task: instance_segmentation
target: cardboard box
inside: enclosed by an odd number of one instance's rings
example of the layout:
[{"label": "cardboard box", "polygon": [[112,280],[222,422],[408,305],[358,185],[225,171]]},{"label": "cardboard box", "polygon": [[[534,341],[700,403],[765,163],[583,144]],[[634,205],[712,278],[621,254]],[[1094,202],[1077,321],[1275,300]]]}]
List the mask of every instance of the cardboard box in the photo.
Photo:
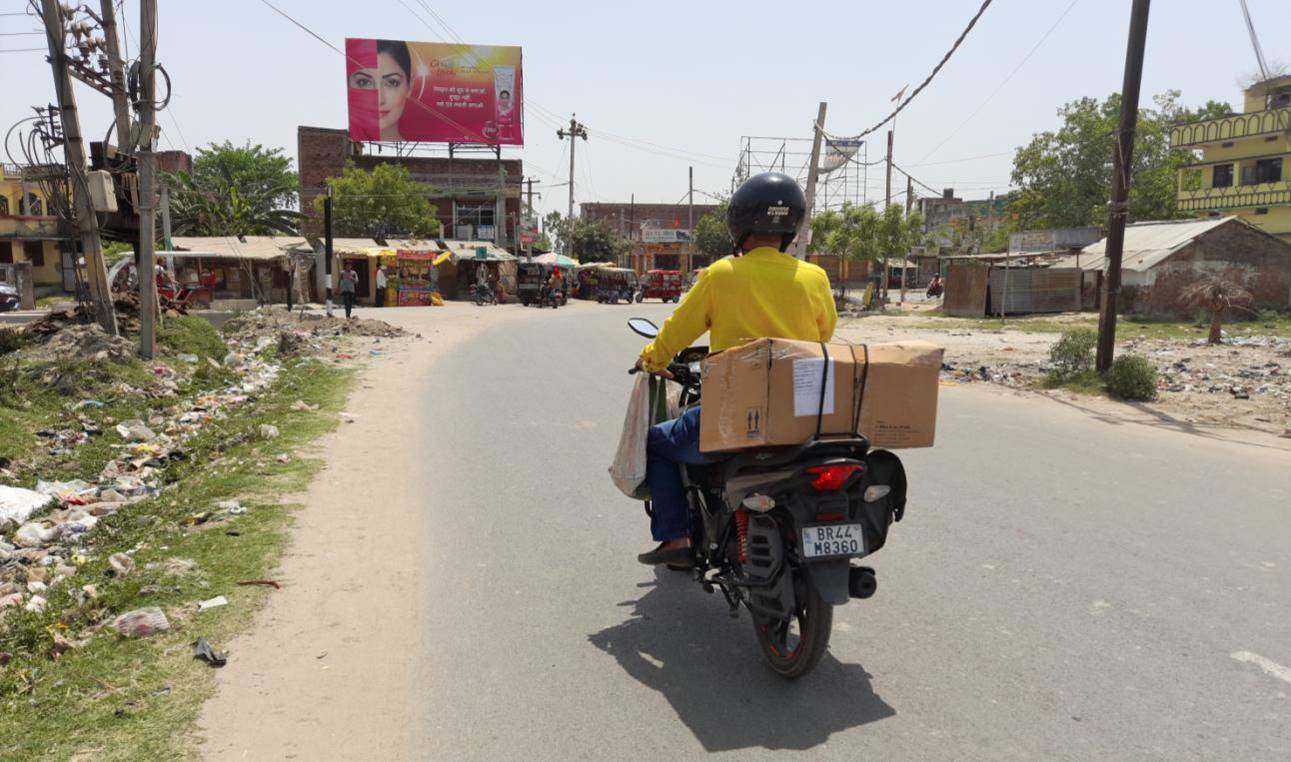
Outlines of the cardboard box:
[{"label": "cardboard box", "polygon": [[712,355],[703,362],[700,451],[711,452],[803,443],[818,435],[862,433],[874,447],[893,448],[931,447],[934,442],[937,400],[943,349],[923,341],[858,345],[763,338]]}]

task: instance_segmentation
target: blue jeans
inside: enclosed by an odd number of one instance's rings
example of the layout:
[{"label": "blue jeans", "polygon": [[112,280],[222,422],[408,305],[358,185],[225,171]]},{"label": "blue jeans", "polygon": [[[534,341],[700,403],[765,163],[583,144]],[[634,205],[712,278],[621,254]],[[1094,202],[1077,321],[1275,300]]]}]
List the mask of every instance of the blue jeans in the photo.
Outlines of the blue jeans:
[{"label": "blue jeans", "polygon": [[654,540],[661,542],[690,537],[688,502],[682,477],[681,464],[697,465],[719,462],[728,456],[721,453],[701,453],[699,449],[700,407],[692,407],[685,411],[680,417],[652,426],[648,433],[647,448],[647,480],[651,495],[651,531]]}]

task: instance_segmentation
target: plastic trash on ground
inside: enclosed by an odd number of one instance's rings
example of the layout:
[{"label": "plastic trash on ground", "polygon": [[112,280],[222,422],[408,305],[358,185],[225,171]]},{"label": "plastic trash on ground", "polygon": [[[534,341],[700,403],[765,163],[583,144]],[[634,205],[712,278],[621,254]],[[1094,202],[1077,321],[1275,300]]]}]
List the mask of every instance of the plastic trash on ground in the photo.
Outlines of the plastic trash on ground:
[{"label": "plastic trash on ground", "polygon": [[50,495],[36,491],[20,488],[0,485],[0,521],[8,520],[18,523],[24,522],[31,514],[47,505],[51,500]]},{"label": "plastic trash on ground", "polygon": [[159,607],[147,607],[122,614],[112,622],[112,627],[122,636],[128,638],[141,638],[168,631],[171,625],[162,611]]}]

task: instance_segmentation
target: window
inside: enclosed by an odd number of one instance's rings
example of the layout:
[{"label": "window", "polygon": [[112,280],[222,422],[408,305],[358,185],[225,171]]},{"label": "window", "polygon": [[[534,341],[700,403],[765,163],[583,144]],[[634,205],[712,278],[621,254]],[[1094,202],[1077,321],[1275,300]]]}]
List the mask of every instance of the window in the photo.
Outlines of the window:
[{"label": "window", "polygon": [[11,242],[7,241],[0,241],[0,264],[13,264],[12,247]]},{"label": "window", "polygon": [[[461,232],[454,232],[459,237],[469,237],[476,240],[483,239],[492,239],[496,208],[493,202],[462,202],[456,204],[457,212],[457,226]],[[471,228],[469,233],[464,229],[467,225]]]},{"label": "window", "polygon": [[1264,215],[1268,214],[1269,210],[1267,207],[1258,207],[1253,211],[1257,215]]},{"label": "window", "polygon": [[19,215],[43,216],[43,205],[41,199],[33,193],[28,193],[25,198],[20,201]]},{"label": "window", "polygon": [[1230,148],[1234,146],[1234,142],[1224,142],[1220,144],[1222,148]]},{"label": "window", "polygon": [[1282,178],[1282,159],[1278,158],[1258,160],[1242,165],[1242,185],[1250,185],[1280,182]]},{"label": "window", "polygon": [[44,244],[40,241],[23,241],[23,253],[27,261],[31,262],[33,267],[39,268],[45,266],[44,253]]},{"label": "window", "polygon": [[1233,185],[1233,164],[1222,164],[1213,167],[1212,186],[1216,188],[1229,187]]},{"label": "window", "polygon": [[0,216],[7,216],[10,214],[9,207],[9,201],[7,196],[0,195]]}]

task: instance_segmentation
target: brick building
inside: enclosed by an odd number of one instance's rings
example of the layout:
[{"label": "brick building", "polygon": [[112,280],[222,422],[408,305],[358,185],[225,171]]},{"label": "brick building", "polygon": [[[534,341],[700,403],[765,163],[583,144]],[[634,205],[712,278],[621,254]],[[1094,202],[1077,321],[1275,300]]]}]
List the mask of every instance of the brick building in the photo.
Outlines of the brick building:
[{"label": "brick building", "polygon": [[[685,272],[707,266],[711,258],[692,251],[689,224],[692,207],[686,204],[671,204],[622,202],[600,203],[589,203],[580,204],[582,218],[588,221],[605,223],[622,237],[634,242],[629,255],[631,267],[639,273],[652,269],[680,270]],[[696,222],[705,215],[716,211],[718,207],[713,204],[696,204],[693,208],[693,217]]]},{"label": "brick building", "polygon": [[[1242,217],[1230,216],[1216,219],[1134,223],[1127,226],[1123,250],[1121,304],[1126,311],[1153,317],[1191,317],[1196,311],[1181,302],[1181,292],[1205,273],[1216,273],[1243,286],[1252,294],[1254,308],[1291,306],[1291,243],[1264,231]],[[1081,253],[1052,262],[1054,268],[1075,267],[1088,271],[1106,271],[1105,239],[1084,248]]]},{"label": "brick building", "polygon": [[521,214],[522,162],[518,159],[481,158],[477,155],[463,156],[458,149],[450,156],[402,156],[367,153],[364,144],[349,140],[347,130],[300,126],[298,130],[298,164],[301,188],[301,210],[305,216],[303,231],[308,237],[323,235],[322,215],[314,210],[314,198],[323,194],[327,178],[341,175],[348,160],[368,171],[383,163],[405,165],[415,181],[431,184],[433,190],[430,199],[443,226],[443,238],[492,241],[503,247],[515,248],[516,226]]}]

